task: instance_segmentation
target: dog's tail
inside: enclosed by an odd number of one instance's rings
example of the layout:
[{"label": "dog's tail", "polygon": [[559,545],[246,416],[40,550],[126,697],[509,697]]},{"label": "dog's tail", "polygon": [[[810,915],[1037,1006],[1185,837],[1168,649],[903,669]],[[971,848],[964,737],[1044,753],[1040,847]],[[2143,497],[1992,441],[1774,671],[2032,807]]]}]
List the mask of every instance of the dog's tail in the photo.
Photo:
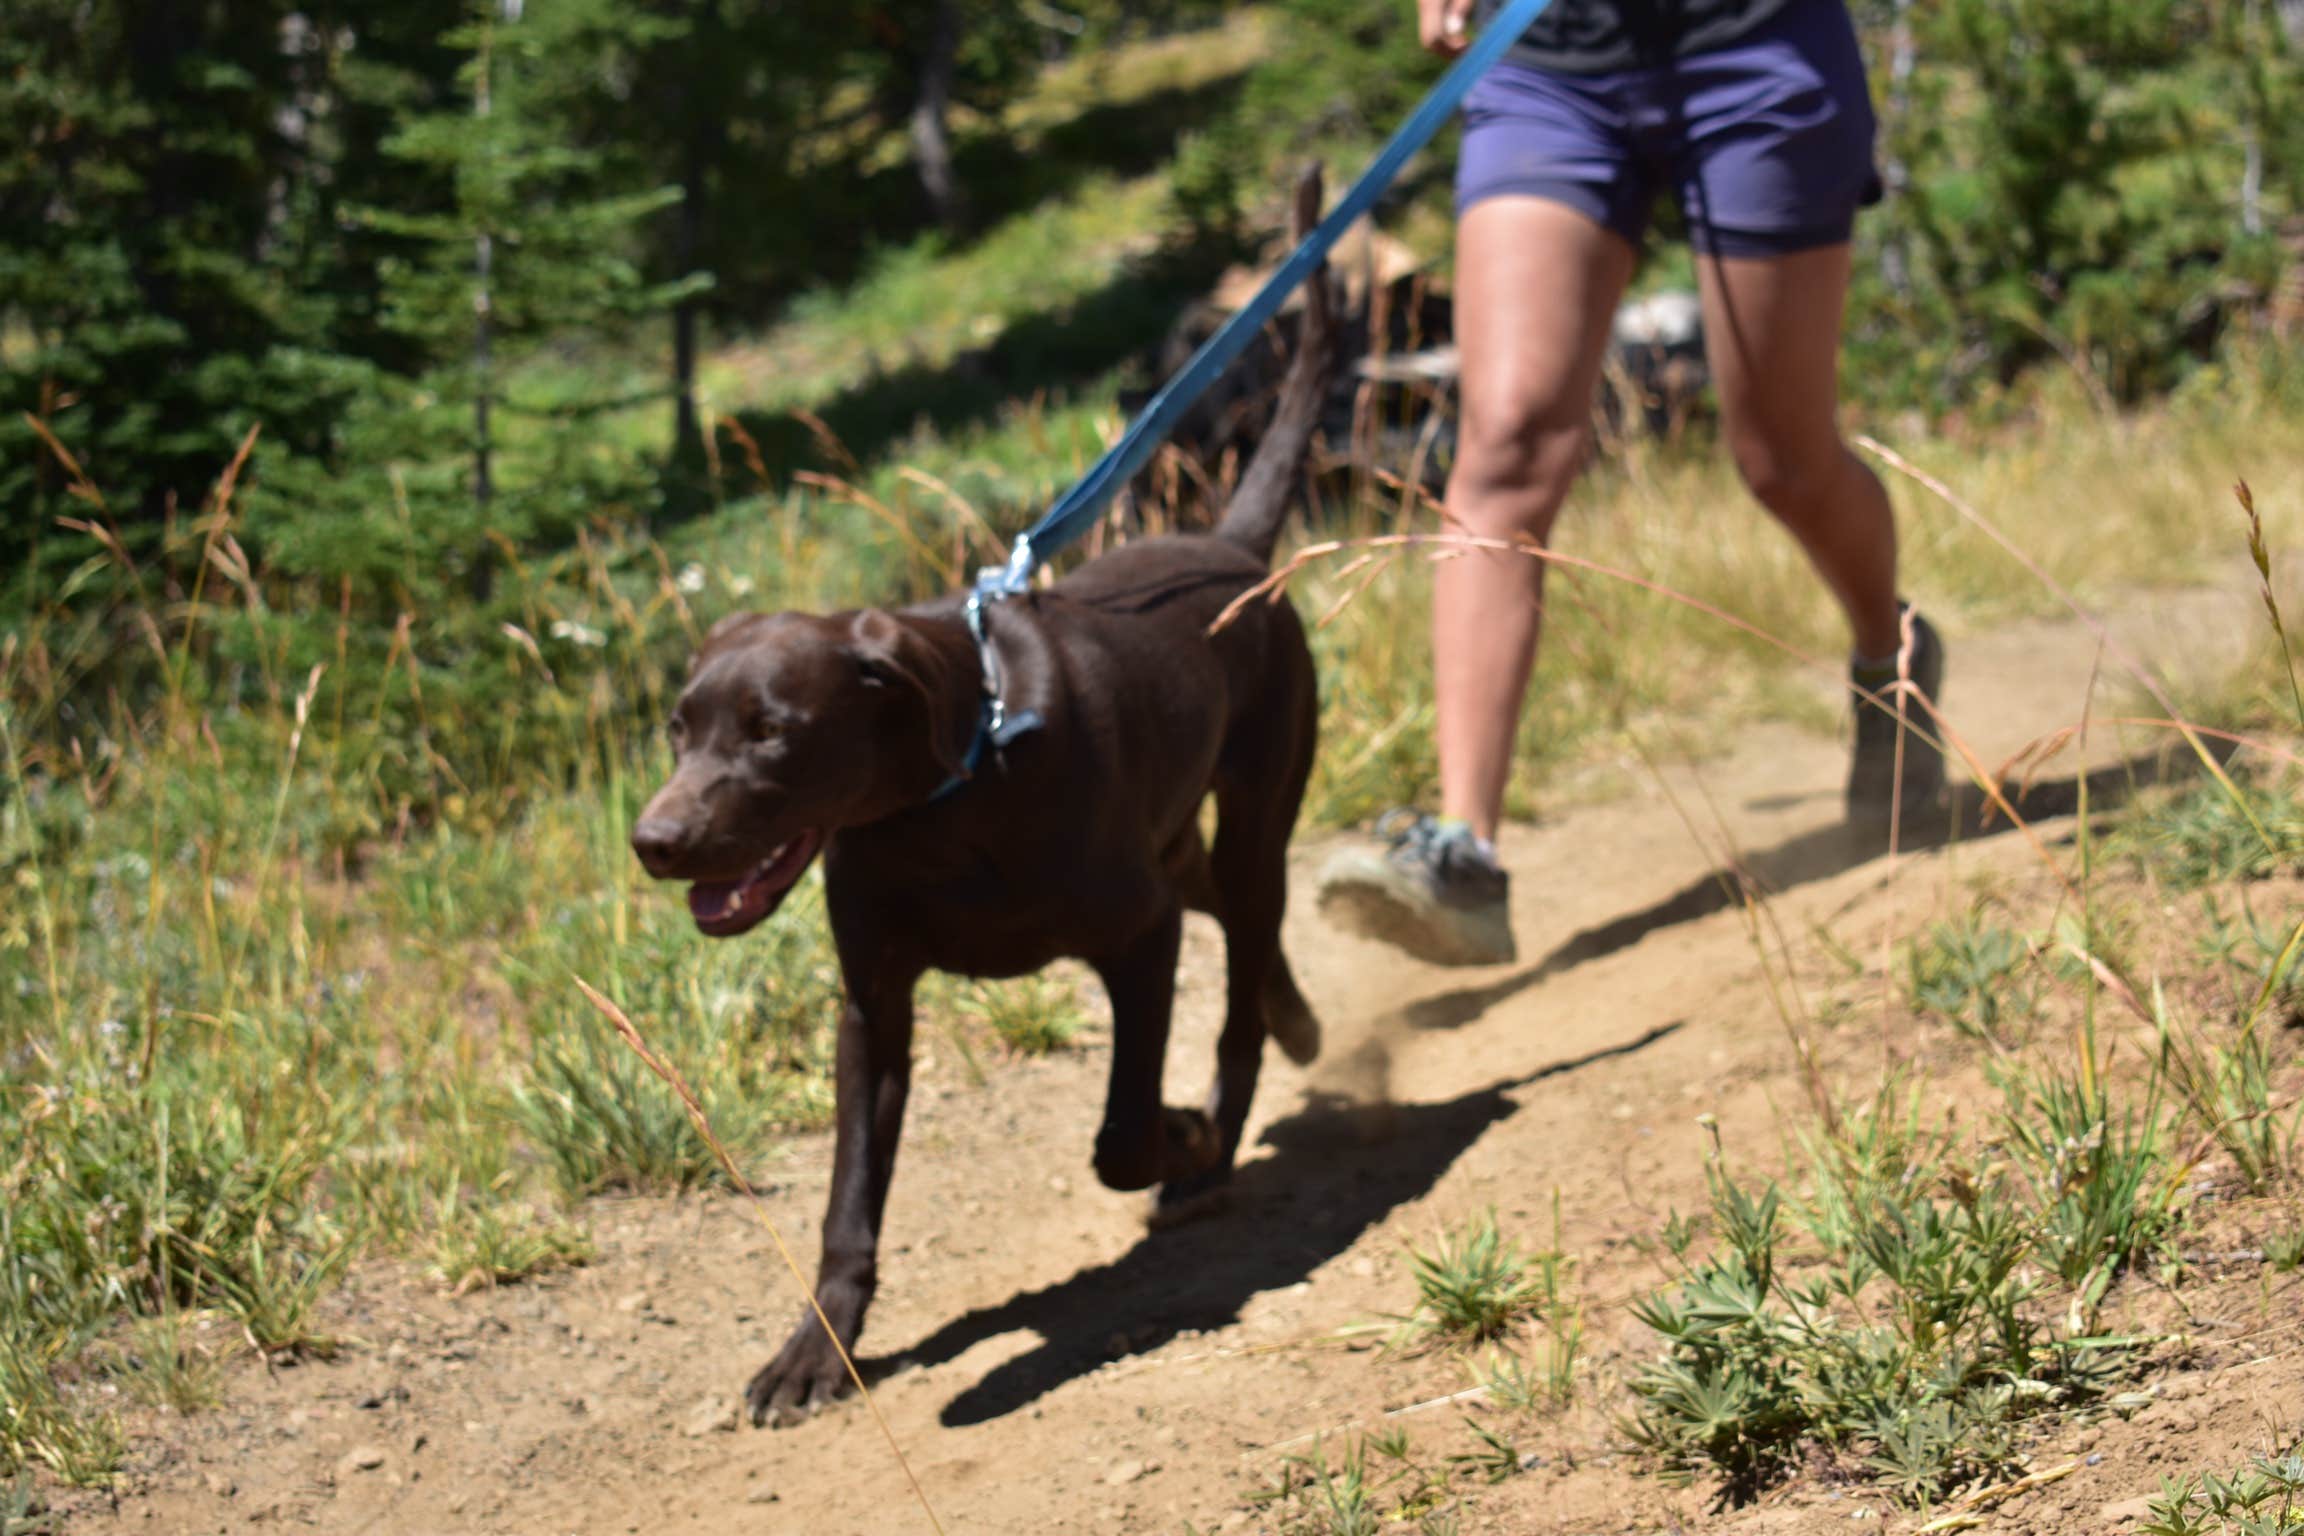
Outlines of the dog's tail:
[{"label": "dog's tail", "polygon": [[[1216,529],[1217,535],[1247,550],[1267,564],[1290,507],[1326,393],[1334,341],[1333,302],[1325,260],[1307,283],[1305,318],[1276,412]],[[1291,238],[1300,243],[1319,219],[1322,201],[1322,177],[1318,163],[1307,168],[1297,184]]]}]

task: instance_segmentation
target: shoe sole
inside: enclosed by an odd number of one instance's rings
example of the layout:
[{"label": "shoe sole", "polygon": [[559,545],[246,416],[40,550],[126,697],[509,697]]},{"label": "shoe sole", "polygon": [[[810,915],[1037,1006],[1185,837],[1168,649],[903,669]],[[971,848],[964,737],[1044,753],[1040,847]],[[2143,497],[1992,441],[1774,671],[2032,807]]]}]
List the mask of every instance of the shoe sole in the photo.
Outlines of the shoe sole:
[{"label": "shoe sole", "polygon": [[1322,886],[1317,909],[1333,924],[1355,934],[1393,946],[1426,963],[1452,968],[1512,963],[1518,955],[1507,921],[1500,913],[1494,919],[1474,912],[1443,909],[1444,915],[1431,916],[1406,904],[1380,885],[1343,877]]}]

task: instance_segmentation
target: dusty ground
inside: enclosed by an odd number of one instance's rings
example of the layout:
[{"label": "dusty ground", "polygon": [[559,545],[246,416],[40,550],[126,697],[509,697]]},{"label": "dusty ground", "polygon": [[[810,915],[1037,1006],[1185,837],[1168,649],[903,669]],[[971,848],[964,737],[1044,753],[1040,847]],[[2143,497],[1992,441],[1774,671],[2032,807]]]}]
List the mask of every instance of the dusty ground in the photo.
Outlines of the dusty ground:
[{"label": "dusty ground", "polygon": [[[1289,938],[1299,977],[1329,1026],[1329,1054],[1307,1073],[1271,1057],[1233,1209],[1187,1230],[1146,1235],[1132,1202],[1099,1189],[1086,1166],[1106,1061],[1100,1045],[1005,1067],[977,1088],[948,1057],[925,1062],[888,1221],[883,1289],[864,1341],[882,1409],[948,1532],[1177,1532],[1272,1528],[1254,1498],[1312,1438],[1390,1422],[1442,1453],[1461,1444],[1460,1364],[1376,1350],[1369,1324],[1413,1300],[1402,1244],[1490,1204],[1521,1238],[1548,1241],[1556,1191],[1566,1246],[1580,1257],[1597,1379],[1644,1346],[1619,1299],[1657,1276],[1640,1247],[1669,1212],[1702,1205],[1700,1112],[1716,1115],[1731,1153],[1765,1165],[1802,1100],[1784,1024],[1742,908],[1710,876],[1731,846],[1778,894],[1771,908],[1791,955],[1773,987],[1843,1004],[1813,1024],[1835,1071],[1853,1080],[1930,1046],[1869,982],[1850,982],[1836,945],[1876,965],[1886,941],[1981,880],[2015,887],[2039,877],[2025,839],[2002,834],[1891,862],[1851,850],[1834,831],[1842,756],[1832,741],[1762,729],[1726,757],[1508,837],[1524,963],[1487,973],[1432,971],[1323,928],[1300,878]],[[720,1198],[597,1202],[598,1262],[549,1281],[456,1299],[389,1265],[366,1268],[335,1302],[335,1327],[358,1343],[335,1362],[235,1372],[223,1408],[146,1424],[126,1489],[67,1506],[72,1531],[233,1532],[276,1525],[371,1533],[904,1532],[930,1529],[871,1417],[854,1405],[791,1431],[735,1428],[736,1394],[792,1321],[799,1294],[752,1211]],[[2136,1418],[2064,1433],[2035,1464],[2078,1463],[2069,1476],[1989,1512],[1987,1531],[2121,1531],[2164,1472],[2230,1465],[2304,1400],[2298,1290],[2246,1269],[2177,1298],[2140,1297],[2201,1340]],[[1476,1498],[1468,1531],[1826,1531],[1854,1518],[1905,1532],[1920,1521],[1841,1490],[1800,1482],[1757,1509],[1711,1516],[1700,1493],[1668,1490],[1621,1460],[1603,1403],[1521,1436],[1537,1466]],[[2096,646],[2076,624],[1952,635],[1951,714],[1988,762],[2077,717]],[[2232,659],[2256,615],[2246,594],[2130,604],[2123,630],[2161,656]],[[1170,1069],[1172,1099],[1203,1085],[1219,1006],[1217,936],[1193,930]],[[768,1212],[812,1266],[829,1143],[812,1137],[764,1167]],[[2097,731],[2095,762],[2153,745]]]}]

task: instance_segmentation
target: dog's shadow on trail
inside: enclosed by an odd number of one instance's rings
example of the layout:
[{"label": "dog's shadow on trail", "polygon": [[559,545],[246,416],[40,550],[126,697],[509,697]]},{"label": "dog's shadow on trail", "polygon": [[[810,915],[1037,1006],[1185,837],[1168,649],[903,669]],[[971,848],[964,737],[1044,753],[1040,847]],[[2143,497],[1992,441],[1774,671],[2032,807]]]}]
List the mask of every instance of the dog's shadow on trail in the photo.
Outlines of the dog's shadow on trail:
[{"label": "dog's shadow on trail", "polygon": [[1049,1286],[962,1315],[881,1366],[932,1366],[949,1362],[984,1340],[1023,1330],[1039,1335],[1040,1344],[997,1366],[947,1404],[940,1417],[947,1427],[978,1424],[1008,1415],[1120,1354],[1154,1350],[1187,1330],[1211,1330],[1233,1325],[1252,1296],[1302,1282],[1397,1208],[1429,1191],[1463,1152],[1519,1108],[1514,1091],[1653,1044],[1683,1027],[1674,1021],[1636,1038],[1438,1103],[1357,1109],[1321,1095],[1267,1129],[1259,1140],[1275,1152],[1240,1168],[1228,1207],[1210,1219],[1170,1231],[1149,1233],[1125,1254]]},{"label": "dog's shadow on trail", "polygon": [[[1158,1348],[1184,1331],[1230,1327],[1253,1296],[1302,1282],[1396,1209],[1430,1191],[1463,1152],[1520,1108],[1513,1094],[1533,1083],[1643,1049],[1683,1027],[1675,1021],[1618,1045],[1436,1103],[1357,1110],[1336,1097],[1318,1096],[1262,1134],[1274,1153],[1241,1168],[1228,1210],[1195,1226],[1149,1234],[1125,1254],[1056,1283],[965,1314],[876,1367],[945,1365],[984,1341],[1019,1331],[1038,1334],[1039,1344],[994,1368],[947,1403],[940,1417],[948,1427],[983,1423],[1011,1414],[1116,1356]],[[1776,892],[1842,872],[1884,853],[1883,842],[1833,824],[1749,853],[1656,903],[1577,933],[1531,966],[1488,985],[1445,993],[1411,1004],[1402,1021],[1417,1029],[1458,1028],[1548,977],[1629,947],[1651,933],[1728,909],[1753,892]],[[2154,753],[2057,781],[2000,785],[2000,792],[2026,822],[2119,806],[2142,788],[2191,772],[2192,761]],[[2005,834],[2015,828],[1980,788],[1967,784],[1929,821],[1903,828],[1901,846],[1915,849]]]},{"label": "dog's shadow on trail", "polygon": [[[1714,870],[1654,904],[1575,933],[1531,966],[1485,985],[1436,994],[1409,1004],[1400,1017],[1411,1030],[1447,1030],[1470,1024],[1498,1005],[1553,976],[1632,946],[1654,932],[1741,905],[1749,895],[1767,896],[1844,872],[1886,853],[1886,838],[1833,822]],[[2003,781],[1998,792],[2026,823],[2074,815],[2085,806],[2091,815],[2121,806],[2144,787],[2188,777],[2200,767],[2195,757],[2154,751],[2073,777],[2026,783]],[[1956,785],[1947,805],[1901,828],[1900,847],[1909,852],[2007,835],[2017,829],[1992,796],[1972,782]],[[2235,750],[2230,743],[2208,742],[2208,750],[2221,764]]]}]

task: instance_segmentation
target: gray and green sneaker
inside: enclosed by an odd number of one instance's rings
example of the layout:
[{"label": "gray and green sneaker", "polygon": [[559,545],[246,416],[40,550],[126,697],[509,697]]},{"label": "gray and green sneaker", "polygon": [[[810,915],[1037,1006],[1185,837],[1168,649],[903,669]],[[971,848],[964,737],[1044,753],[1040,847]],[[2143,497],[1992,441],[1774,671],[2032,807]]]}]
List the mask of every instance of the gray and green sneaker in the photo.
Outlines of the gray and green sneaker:
[{"label": "gray and green sneaker", "polygon": [[[1911,631],[1908,654],[1877,666],[1851,665],[1850,681],[1855,717],[1854,746],[1846,793],[1847,818],[1852,824],[1885,832],[1894,816],[1910,823],[1935,811],[1946,780],[1937,724],[1929,710],[1902,697],[1900,678],[1932,704],[1941,698],[1945,654],[1933,626],[1907,606]],[[1903,742],[1900,782],[1897,758],[1899,734]]]},{"label": "gray and green sneaker", "polygon": [[1318,908],[1333,922],[1351,932],[1388,943],[1432,964],[1453,966],[1509,963],[1516,958],[1508,907],[1509,878],[1467,824],[1395,809],[1377,821],[1376,842],[1341,849],[1324,867],[1318,881]]}]

